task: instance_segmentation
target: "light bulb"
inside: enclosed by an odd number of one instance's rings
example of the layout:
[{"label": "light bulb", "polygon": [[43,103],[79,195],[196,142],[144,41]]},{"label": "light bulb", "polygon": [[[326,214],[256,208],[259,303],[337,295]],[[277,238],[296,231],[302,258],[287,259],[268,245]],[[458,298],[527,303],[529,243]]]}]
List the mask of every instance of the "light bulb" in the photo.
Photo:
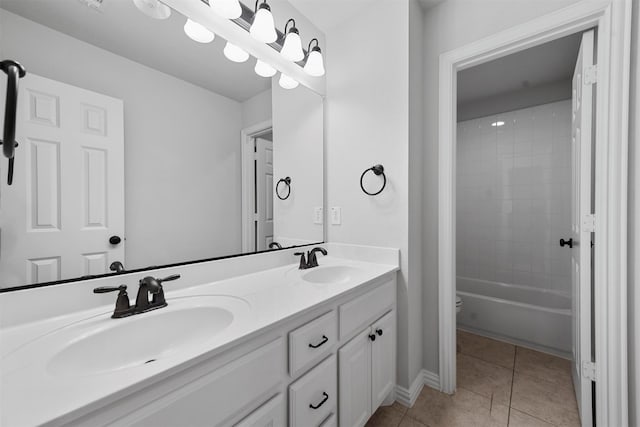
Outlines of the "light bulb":
[{"label": "light bulb", "polygon": [[304,67],[304,71],[308,74],[315,77],[323,76],[325,74],[325,70],[323,62],[323,58],[319,47],[315,46],[308,55],[307,61]]},{"label": "light bulb", "polygon": [[287,59],[295,62],[300,61],[304,58],[304,52],[303,52],[301,39],[296,28],[294,27],[287,33],[281,53],[283,57]]},{"label": "light bulb", "polygon": [[223,51],[226,58],[234,62],[241,63],[247,61],[249,57],[248,53],[239,47],[229,42],[228,41]]},{"label": "light bulb", "polygon": [[257,58],[256,64],[254,69],[256,73],[260,76],[265,77],[271,77],[275,75],[277,71],[277,70],[270,65],[258,59]]},{"label": "light bulb", "polygon": [[279,84],[282,88],[287,89],[292,89],[296,88],[299,84],[299,82],[289,76],[285,74],[281,73],[280,79],[279,80]]},{"label": "light bulb", "polygon": [[213,11],[225,18],[230,19],[235,19],[239,18],[242,14],[242,9],[239,0],[213,0],[210,4]]},{"label": "light bulb", "polygon": [[171,9],[167,6],[162,3],[158,0],[133,0],[136,7],[146,15],[155,19],[163,20],[168,18],[171,14]]},{"label": "light bulb", "polygon": [[197,42],[202,43],[208,43],[214,40],[215,34],[207,29],[199,23],[195,22],[188,18],[184,26],[184,30],[188,37]]},{"label": "light bulb", "polygon": [[266,2],[259,5],[259,7],[254,17],[254,20],[250,28],[250,34],[257,40],[266,43],[272,43],[276,41],[277,35],[275,28],[274,20],[270,10],[270,8]]}]

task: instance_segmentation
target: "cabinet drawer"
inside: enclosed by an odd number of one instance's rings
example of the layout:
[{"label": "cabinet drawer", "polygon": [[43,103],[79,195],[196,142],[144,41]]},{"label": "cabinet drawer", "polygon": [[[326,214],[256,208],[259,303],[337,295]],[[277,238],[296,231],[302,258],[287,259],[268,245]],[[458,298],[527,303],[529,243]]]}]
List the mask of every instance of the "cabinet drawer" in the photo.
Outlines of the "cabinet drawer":
[{"label": "cabinet drawer", "polygon": [[296,375],[306,368],[310,367],[313,363],[320,360],[329,353],[331,349],[337,341],[337,316],[334,310],[316,319],[293,331],[289,335],[289,371],[292,376]]},{"label": "cabinet drawer", "polygon": [[289,418],[291,426],[310,427],[319,426],[330,414],[336,410],[337,396],[337,366],[335,354],[325,360],[309,372],[289,386]]},{"label": "cabinet drawer", "polygon": [[286,407],[285,400],[282,394],[278,394],[241,421],[235,427],[286,427]]},{"label": "cabinet drawer", "polygon": [[365,327],[382,314],[391,306],[395,303],[396,297],[396,292],[395,281],[391,281],[339,307],[340,323],[340,338],[344,338],[352,333]]},{"label": "cabinet drawer", "polygon": [[320,427],[337,427],[337,418],[335,414],[331,414],[321,425]]}]

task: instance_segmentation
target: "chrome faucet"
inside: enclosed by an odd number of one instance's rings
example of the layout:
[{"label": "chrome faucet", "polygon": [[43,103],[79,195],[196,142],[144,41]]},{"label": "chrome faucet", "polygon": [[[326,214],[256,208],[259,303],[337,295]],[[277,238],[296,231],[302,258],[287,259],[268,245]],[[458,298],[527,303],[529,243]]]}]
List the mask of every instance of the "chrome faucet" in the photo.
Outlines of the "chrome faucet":
[{"label": "chrome faucet", "polygon": [[[139,281],[139,287],[135,306],[131,307],[128,295],[126,291],[127,287],[125,284],[118,287],[98,287],[93,290],[94,293],[103,293],[119,291],[114,312],[111,317],[114,318],[121,318],[143,313],[156,309],[164,307],[168,305],[165,299],[162,283],[179,279],[181,276],[177,274],[160,279],[148,276]],[[152,297],[150,302],[149,299],[150,293]]]},{"label": "chrome faucet", "polygon": [[299,269],[302,270],[320,266],[319,265],[317,259],[316,253],[319,252],[326,256],[328,251],[321,247],[317,247],[307,252],[306,257],[304,252],[298,252],[294,253],[294,256],[300,256],[300,260]]}]

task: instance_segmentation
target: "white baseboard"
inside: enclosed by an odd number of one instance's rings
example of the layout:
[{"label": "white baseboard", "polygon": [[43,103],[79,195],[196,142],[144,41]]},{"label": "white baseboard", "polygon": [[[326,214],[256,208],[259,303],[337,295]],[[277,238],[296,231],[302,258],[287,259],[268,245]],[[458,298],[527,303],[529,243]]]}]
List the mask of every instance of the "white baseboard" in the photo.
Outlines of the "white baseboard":
[{"label": "white baseboard", "polygon": [[407,407],[412,407],[415,403],[420,393],[425,385],[438,390],[440,389],[440,384],[439,375],[424,369],[416,376],[409,389],[396,385],[396,401]]}]

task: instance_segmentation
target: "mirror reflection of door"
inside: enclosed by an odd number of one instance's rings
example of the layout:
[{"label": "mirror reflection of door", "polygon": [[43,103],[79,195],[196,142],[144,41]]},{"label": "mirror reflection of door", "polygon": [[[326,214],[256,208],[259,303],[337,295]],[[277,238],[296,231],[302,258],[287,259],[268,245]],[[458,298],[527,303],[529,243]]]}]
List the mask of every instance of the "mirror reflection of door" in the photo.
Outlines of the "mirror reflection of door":
[{"label": "mirror reflection of door", "polygon": [[254,139],[255,146],[255,159],[254,164],[255,178],[254,182],[255,208],[255,250],[260,251],[267,250],[273,241],[273,234],[274,230],[273,221],[273,199],[274,195],[273,168],[273,144],[272,131]]},{"label": "mirror reflection of door", "polygon": [[[16,136],[20,146],[16,153],[14,183],[10,187],[3,181],[1,185],[0,246],[0,284],[41,283],[67,278],[108,273],[108,265],[114,261],[124,261],[124,169],[123,102],[117,99],[29,73],[20,81]],[[111,236],[119,236],[122,240],[117,244],[110,244]],[[4,102],[0,108],[0,115],[4,117]],[[3,177],[7,172],[0,169]]]}]

